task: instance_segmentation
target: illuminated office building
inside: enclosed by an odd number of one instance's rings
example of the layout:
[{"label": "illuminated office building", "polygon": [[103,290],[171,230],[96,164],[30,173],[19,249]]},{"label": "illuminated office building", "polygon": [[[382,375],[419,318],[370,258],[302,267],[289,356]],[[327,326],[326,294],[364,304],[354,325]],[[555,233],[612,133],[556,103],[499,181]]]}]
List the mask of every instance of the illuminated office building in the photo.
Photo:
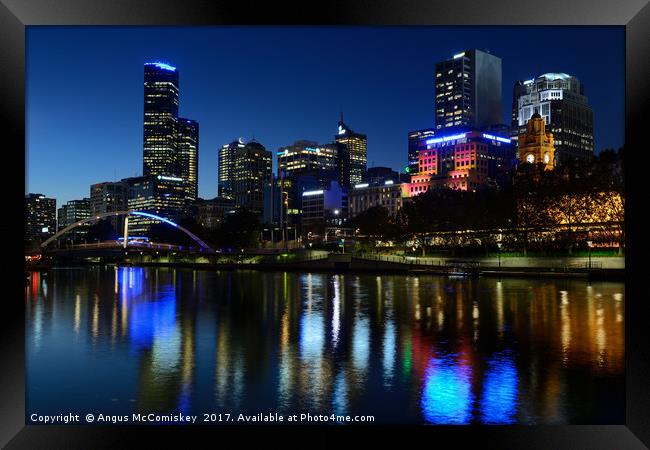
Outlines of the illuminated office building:
[{"label": "illuminated office building", "polygon": [[389,215],[395,217],[403,207],[404,199],[409,196],[409,184],[388,179],[383,181],[368,182],[359,184],[350,189],[348,194],[349,210],[349,217],[352,218],[371,207],[380,206],[388,210]]},{"label": "illuminated office building", "polygon": [[431,189],[477,190],[486,187],[510,184],[516,164],[516,156],[513,146],[509,137],[482,132],[474,129],[436,137],[427,140],[427,149],[419,152],[418,172],[411,176],[411,181],[405,188],[409,196],[419,195]]},{"label": "illuminated office building", "polygon": [[233,191],[235,176],[235,162],[237,151],[245,147],[245,143],[242,137],[237,140],[223,145],[218,154],[218,196],[225,198],[233,198]]},{"label": "illuminated office building", "polygon": [[474,49],[464,51],[456,54],[451,58],[436,64],[435,83],[435,130],[441,130],[461,126],[475,128],[481,128],[501,122],[501,110],[502,80],[501,59],[485,51]]},{"label": "illuminated office building", "polygon": [[[127,209],[154,214],[173,221],[179,221],[187,204],[185,194],[185,184],[182,178],[162,175],[127,178],[122,181],[127,188]],[[143,216],[129,216],[129,235],[146,235],[149,231],[151,225],[160,221]]]},{"label": "illuminated office building", "polygon": [[546,126],[546,131],[553,134],[557,164],[561,164],[568,159],[587,161],[593,156],[594,150],[593,125],[593,112],[584,93],[584,87],[576,77],[563,73],[546,73],[529,80],[516,82],[513,91],[512,119],[513,141],[517,141],[519,136],[526,132],[527,122],[536,111],[544,119]]},{"label": "illuminated office building", "polygon": [[[95,215],[100,214],[127,210],[127,184],[122,180],[117,182],[109,182],[97,183],[90,186],[90,207],[91,215]],[[121,229],[124,218],[120,216],[109,217],[110,222],[116,230]]]},{"label": "illuminated office building", "polygon": [[332,181],[326,188],[302,192],[301,234],[306,234],[310,232],[323,235],[326,227],[336,227],[341,226],[346,222],[348,211],[348,193],[347,189],[339,185],[337,181]]},{"label": "illuminated office building", "polygon": [[177,142],[178,148],[178,171],[177,175],[186,183],[186,196],[189,201],[193,201],[197,199],[198,195],[198,172],[199,150],[199,126],[198,122],[190,119],[180,118],[178,120]]},{"label": "illuminated office building", "polygon": [[164,63],[146,63],[144,67],[144,114],[143,175],[158,175],[175,176],[178,168],[178,149],[176,136],[177,130],[179,102],[179,77],[176,68]]},{"label": "illuminated office building", "polygon": [[418,165],[419,151],[427,149],[426,142],[427,140],[432,138],[435,134],[435,129],[431,128],[428,129],[416,130],[408,132],[408,164],[405,171],[408,173],[416,173],[418,169]]},{"label": "illuminated office building", "polygon": [[[57,214],[58,220],[57,231],[59,231],[66,227],[71,225],[81,220],[89,218],[91,213],[89,197],[78,200],[70,200],[59,208]],[[89,225],[81,225],[69,231],[68,237],[75,241],[78,241],[87,235]]]},{"label": "illuminated office building", "polygon": [[341,183],[344,176],[340,170],[339,153],[340,144],[334,144],[320,145],[312,141],[303,140],[295,142],[292,146],[281,147],[277,153],[277,161],[278,167],[277,172],[279,178],[294,178],[300,175],[312,175],[326,183],[332,180],[336,180]]},{"label": "illuminated office building", "polygon": [[25,240],[35,242],[42,242],[56,233],[57,222],[56,213],[56,199],[46,197],[42,194],[29,193],[25,197]]},{"label": "illuminated office building", "polygon": [[272,153],[266,150],[264,146],[256,141],[252,141],[237,149],[234,164],[233,197],[237,206],[247,208],[261,214],[263,213],[264,205],[264,195],[266,187],[272,182]]},{"label": "illuminated office building", "polygon": [[349,180],[342,180],[344,186],[354,185],[362,182],[367,165],[367,136],[363,134],[355,133],[350,127],[345,124],[341,118],[338,124],[338,133],[335,137],[335,142],[344,146],[342,159],[345,163],[345,170],[349,170]]}]

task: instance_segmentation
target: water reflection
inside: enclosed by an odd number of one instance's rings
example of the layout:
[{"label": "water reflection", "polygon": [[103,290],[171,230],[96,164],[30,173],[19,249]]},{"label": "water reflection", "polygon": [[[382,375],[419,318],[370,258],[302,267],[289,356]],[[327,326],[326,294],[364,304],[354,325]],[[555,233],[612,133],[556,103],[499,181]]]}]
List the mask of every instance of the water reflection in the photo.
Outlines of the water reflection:
[{"label": "water reflection", "polygon": [[58,269],[45,274],[34,273],[26,289],[27,396],[28,410],[54,414],[64,409],[113,413],[178,411],[190,414],[216,410],[234,413],[281,412],[291,414],[309,411],[318,414],[374,414],[379,422],[451,424],[566,423],[623,423],[624,402],[623,367],[624,287],[622,283],[591,283],[574,280],[444,278],[431,276],[395,276],[198,271],[132,267],[116,268]]}]

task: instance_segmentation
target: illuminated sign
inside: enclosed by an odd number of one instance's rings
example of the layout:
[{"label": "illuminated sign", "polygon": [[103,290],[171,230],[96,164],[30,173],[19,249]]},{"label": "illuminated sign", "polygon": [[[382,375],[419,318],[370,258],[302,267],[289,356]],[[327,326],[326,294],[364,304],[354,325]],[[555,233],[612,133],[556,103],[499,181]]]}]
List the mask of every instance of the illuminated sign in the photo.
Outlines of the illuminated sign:
[{"label": "illuminated sign", "polygon": [[459,134],[448,136],[426,140],[426,144],[433,144],[451,141],[454,140],[461,139],[466,137],[467,133],[462,133],[460,134]]},{"label": "illuminated sign", "polygon": [[393,185],[394,183],[394,181],[392,180],[388,180],[383,184],[388,185]]},{"label": "illuminated sign", "polygon": [[369,186],[369,184],[367,183],[360,183],[362,184],[357,184],[353,187],[356,188],[365,188]]},{"label": "illuminated sign", "polygon": [[324,193],[324,191],[322,190],[317,190],[315,191],[309,191],[303,192],[302,196],[309,196],[320,195]]},{"label": "illuminated sign", "polygon": [[164,70],[172,71],[176,71],[176,67],[171,66],[171,65],[160,62],[155,62],[153,63],[147,63],[144,65],[153,65]]},{"label": "illuminated sign", "polygon": [[182,178],[179,178],[175,177],[158,175],[157,178],[162,180],[173,181],[182,181]]},{"label": "illuminated sign", "polygon": [[511,140],[507,138],[502,137],[484,133],[483,132],[482,136],[487,139],[496,140],[500,142],[502,142],[510,144],[511,142]]},{"label": "illuminated sign", "polygon": [[453,59],[457,59],[464,56],[465,54],[465,52],[461,52],[459,53],[454,55],[453,58]]},{"label": "illuminated sign", "polygon": [[338,130],[338,134],[340,135],[345,133],[346,131],[343,127],[339,125]]}]

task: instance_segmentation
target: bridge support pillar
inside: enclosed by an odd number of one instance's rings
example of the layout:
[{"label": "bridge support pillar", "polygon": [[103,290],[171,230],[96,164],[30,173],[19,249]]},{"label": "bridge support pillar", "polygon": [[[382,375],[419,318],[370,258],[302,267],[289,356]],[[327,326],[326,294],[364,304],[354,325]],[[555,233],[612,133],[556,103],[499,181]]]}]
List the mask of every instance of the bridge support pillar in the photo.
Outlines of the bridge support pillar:
[{"label": "bridge support pillar", "polygon": [[125,218],[124,223],[124,240],[123,247],[125,248],[127,247],[128,239],[128,224],[129,218],[128,214]]}]

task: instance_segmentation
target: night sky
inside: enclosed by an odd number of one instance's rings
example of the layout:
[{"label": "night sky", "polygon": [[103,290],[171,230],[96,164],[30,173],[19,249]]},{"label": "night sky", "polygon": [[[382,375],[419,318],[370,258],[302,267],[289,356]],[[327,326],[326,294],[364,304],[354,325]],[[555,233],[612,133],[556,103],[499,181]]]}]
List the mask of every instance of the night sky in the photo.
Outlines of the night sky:
[{"label": "night sky", "polygon": [[502,59],[503,83],[503,122],[509,124],[513,82],[548,72],[564,72],[580,78],[594,112],[595,150],[621,147],[624,141],[624,27],[27,27],[27,192],[38,192],[57,199],[57,208],[68,200],[88,197],[90,184],[142,174],[143,95],[143,63],[161,61],[177,66],[180,76],[180,115],[200,122],[199,195],[204,198],[215,197],[217,186],[217,150],[237,137],[254,138],[272,151],[303,138],[327,144],[334,139],[341,110],[346,123],[354,130],[368,135],[368,166],[388,166],[398,170],[406,164],[408,131],[433,126],[435,63],[468,48],[484,48]]}]

